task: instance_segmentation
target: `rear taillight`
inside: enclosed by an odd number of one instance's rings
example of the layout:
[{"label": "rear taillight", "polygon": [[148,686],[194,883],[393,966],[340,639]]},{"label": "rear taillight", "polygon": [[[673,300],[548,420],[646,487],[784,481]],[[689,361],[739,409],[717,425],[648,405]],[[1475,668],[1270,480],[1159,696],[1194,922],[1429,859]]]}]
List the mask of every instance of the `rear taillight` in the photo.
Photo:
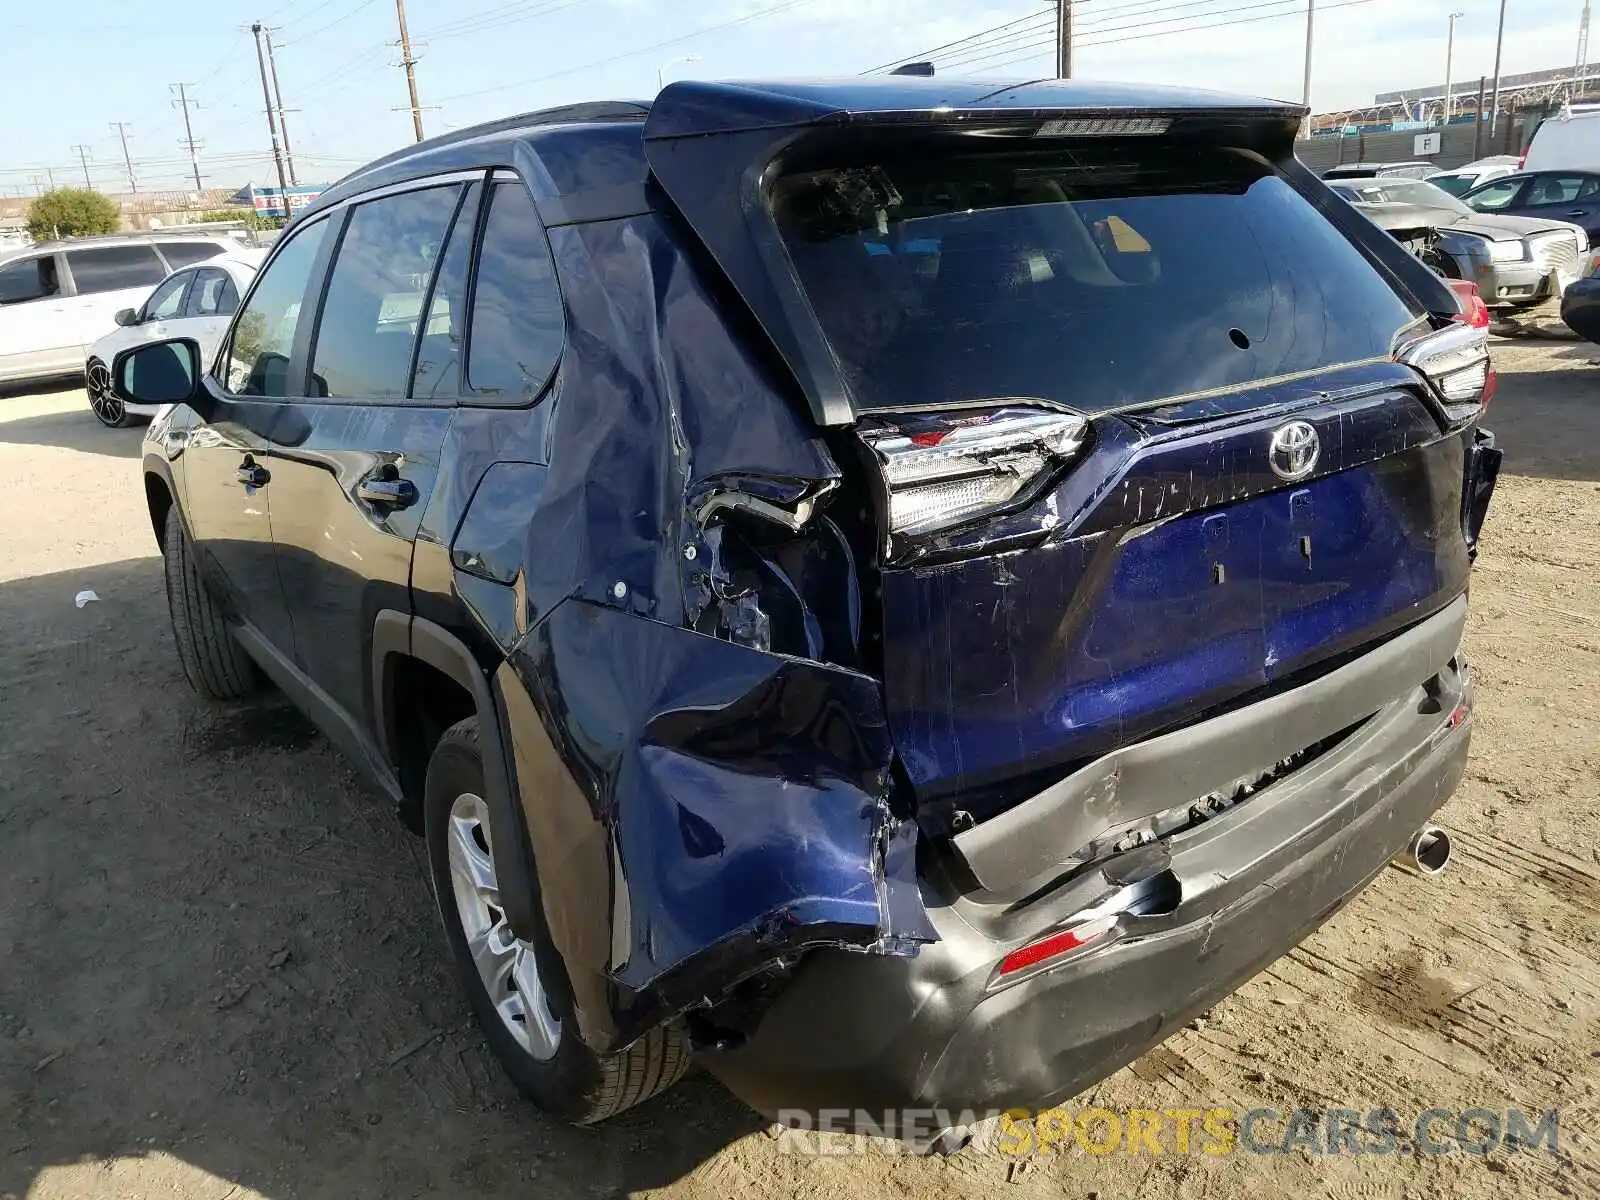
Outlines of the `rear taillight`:
[{"label": "rear taillight", "polygon": [[902,536],[928,534],[1000,508],[1019,498],[1049,471],[1078,455],[1087,440],[1088,422],[1081,416],[1034,408],[1011,407],[1002,409],[883,418],[863,428],[860,435],[878,463],[887,490],[890,533]]},{"label": "rear taillight", "polygon": [[1461,280],[1449,280],[1446,284],[1455,295],[1461,308],[1461,319],[1474,328],[1487,329],[1490,323],[1490,314],[1477,283]]},{"label": "rear taillight", "polygon": [[1465,424],[1478,415],[1493,396],[1495,379],[1489,354],[1487,329],[1462,321],[1455,321],[1443,329],[1413,341],[1398,353],[1398,360],[1418,370],[1430,382],[1452,426]]}]

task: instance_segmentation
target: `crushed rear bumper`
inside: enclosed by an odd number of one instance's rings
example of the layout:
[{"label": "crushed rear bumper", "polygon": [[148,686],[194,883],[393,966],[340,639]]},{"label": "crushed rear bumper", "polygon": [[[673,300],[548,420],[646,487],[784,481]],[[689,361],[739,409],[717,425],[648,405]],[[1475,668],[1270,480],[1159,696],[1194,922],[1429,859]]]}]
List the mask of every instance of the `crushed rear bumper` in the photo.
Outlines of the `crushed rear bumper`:
[{"label": "crushed rear bumper", "polygon": [[[929,858],[923,877],[924,899],[940,939],[907,960],[821,950],[804,961],[748,1043],[707,1057],[706,1063],[736,1094],[761,1112],[847,1110],[879,1127],[905,1109],[977,1113],[1042,1108],[1070,1097],[1135,1058],[1285,953],[1373,879],[1452,793],[1465,768],[1470,733],[1471,681],[1452,643],[1447,661],[1435,663],[1328,751],[1220,815],[1162,839],[1176,898],[1163,912],[1123,916],[1117,936],[1008,986],[994,984],[999,961],[1106,894],[1116,858],[1019,902],[954,884],[961,868]],[[1454,607],[1423,625],[1430,626],[1455,615]]]}]

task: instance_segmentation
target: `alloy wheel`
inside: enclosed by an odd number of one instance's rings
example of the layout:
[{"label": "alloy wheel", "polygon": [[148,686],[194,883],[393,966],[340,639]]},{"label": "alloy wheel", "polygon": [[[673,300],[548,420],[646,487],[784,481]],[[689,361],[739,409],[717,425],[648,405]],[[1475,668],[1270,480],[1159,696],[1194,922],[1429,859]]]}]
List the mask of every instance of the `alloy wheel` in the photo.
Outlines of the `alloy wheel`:
[{"label": "alloy wheel", "polygon": [[516,938],[507,924],[498,889],[492,855],[487,807],[481,796],[465,792],[454,800],[449,815],[447,847],[453,899],[470,954],[487,994],[509,1033],[522,1049],[538,1060],[549,1060],[559,1049],[562,1027],[549,1006],[548,996],[540,981],[534,946]]},{"label": "alloy wheel", "polygon": [[86,388],[92,411],[103,424],[114,427],[119,425],[125,418],[124,405],[113,389],[109,370],[104,363],[94,359],[88,366],[86,373]]}]

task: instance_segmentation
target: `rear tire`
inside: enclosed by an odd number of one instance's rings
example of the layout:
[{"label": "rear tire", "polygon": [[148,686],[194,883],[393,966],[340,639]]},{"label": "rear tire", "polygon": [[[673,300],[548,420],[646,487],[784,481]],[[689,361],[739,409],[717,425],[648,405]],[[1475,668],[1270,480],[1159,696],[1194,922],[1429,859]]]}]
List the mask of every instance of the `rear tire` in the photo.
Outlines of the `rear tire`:
[{"label": "rear tire", "polygon": [[549,1113],[581,1126],[601,1122],[667,1089],[686,1072],[690,1061],[682,1035],[675,1027],[658,1026],[622,1052],[601,1058],[581,1042],[560,957],[543,933],[532,943],[514,938],[504,921],[493,869],[490,828],[476,716],[448,729],[433,752],[426,778],[424,819],[433,889],[457,971],[475,1018],[493,1054],[519,1091]]},{"label": "rear tire", "polygon": [[193,550],[175,505],[167,514],[163,544],[166,589],[174,636],[183,670],[191,685],[199,692],[215,700],[241,699],[257,690],[260,678],[254,663],[234,637],[197,568]]},{"label": "rear tire", "polygon": [[109,428],[122,428],[131,424],[132,419],[120,397],[115,394],[107,366],[97,358],[90,358],[86,364],[85,385],[91,409],[98,421]]}]

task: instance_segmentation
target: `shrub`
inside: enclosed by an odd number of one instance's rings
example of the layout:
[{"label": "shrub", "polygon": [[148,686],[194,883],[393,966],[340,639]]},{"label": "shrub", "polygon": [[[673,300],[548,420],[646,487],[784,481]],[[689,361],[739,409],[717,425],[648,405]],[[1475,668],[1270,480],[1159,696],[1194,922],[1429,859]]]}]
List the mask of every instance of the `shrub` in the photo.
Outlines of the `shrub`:
[{"label": "shrub", "polygon": [[117,204],[105,195],[89,189],[59,188],[43,193],[31,203],[27,212],[27,228],[33,239],[44,240],[59,237],[77,237],[118,232],[121,221],[120,209]]}]

